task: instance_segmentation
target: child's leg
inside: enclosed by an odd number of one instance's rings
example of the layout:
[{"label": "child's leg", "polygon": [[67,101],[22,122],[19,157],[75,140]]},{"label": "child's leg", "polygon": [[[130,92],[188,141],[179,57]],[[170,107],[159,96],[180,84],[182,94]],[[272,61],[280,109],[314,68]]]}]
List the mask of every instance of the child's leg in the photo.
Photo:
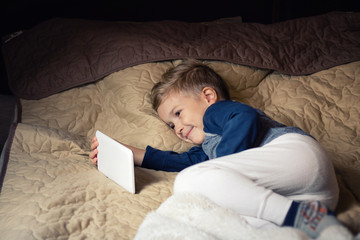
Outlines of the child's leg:
[{"label": "child's leg", "polygon": [[281,226],[293,200],[321,200],[331,209],[335,208],[338,196],[338,189],[334,171],[324,152],[318,143],[309,137],[297,134],[286,134],[260,148],[251,149],[243,152],[227,156],[192,166],[179,174],[174,184],[174,192],[195,192],[203,194],[218,204],[235,210],[240,214],[265,219]]},{"label": "child's leg", "polygon": [[230,208],[242,215],[260,218],[281,225],[287,212],[290,207],[292,200],[275,193],[272,191],[261,186],[250,180],[245,176],[231,169],[218,168],[217,166],[200,166],[204,164],[199,164],[198,167],[180,173],[176,179],[174,186],[174,193],[185,192],[194,192],[199,193],[207,197],[219,205],[225,207]]}]

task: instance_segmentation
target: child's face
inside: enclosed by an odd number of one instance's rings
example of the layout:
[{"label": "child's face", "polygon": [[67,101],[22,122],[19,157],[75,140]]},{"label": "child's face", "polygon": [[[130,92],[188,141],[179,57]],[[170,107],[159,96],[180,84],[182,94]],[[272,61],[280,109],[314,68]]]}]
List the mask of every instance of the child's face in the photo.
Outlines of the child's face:
[{"label": "child's face", "polygon": [[174,129],[175,133],[180,139],[193,144],[200,145],[203,143],[205,136],[203,122],[203,117],[206,110],[213,102],[208,100],[204,94],[199,95],[199,97],[194,96],[190,94],[180,93],[170,93],[162,102],[159,106],[158,110],[158,114],[160,118],[172,128]]}]

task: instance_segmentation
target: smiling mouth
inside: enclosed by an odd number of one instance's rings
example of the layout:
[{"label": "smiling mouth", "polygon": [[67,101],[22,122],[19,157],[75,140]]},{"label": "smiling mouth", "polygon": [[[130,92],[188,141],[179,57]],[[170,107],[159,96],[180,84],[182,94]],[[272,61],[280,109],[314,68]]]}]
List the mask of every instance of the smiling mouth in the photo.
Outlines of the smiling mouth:
[{"label": "smiling mouth", "polygon": [[193,126],[186,135],[185,138],[188,139],[191,132],[192,132],[193,128]]}]

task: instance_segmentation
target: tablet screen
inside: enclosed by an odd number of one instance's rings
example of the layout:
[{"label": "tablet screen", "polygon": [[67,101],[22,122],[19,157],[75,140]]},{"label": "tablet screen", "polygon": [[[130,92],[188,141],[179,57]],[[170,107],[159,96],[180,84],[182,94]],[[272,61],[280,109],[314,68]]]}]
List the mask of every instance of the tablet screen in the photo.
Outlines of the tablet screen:
[{"label": "tablet screen", "polygon": [[133,156],[133,152],[128,148],[106,135],[99,131],[95,132],[99,143],[97,156],[98,160],[98,170],[106,176],[131,193],[135,193],[134,161]]}]

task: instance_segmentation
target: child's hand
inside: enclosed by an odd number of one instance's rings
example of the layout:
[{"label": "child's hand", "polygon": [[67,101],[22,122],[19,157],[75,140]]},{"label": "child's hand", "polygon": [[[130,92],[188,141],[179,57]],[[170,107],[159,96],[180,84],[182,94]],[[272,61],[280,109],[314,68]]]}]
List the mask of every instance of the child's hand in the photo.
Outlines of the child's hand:
[{"label": "child's hand", "polygon": [[97,148],[99,144],[97,139],[96,136],[92,139],[91,147],[91,151],[89,155],[89,157],[93,164],[97,164],[98,159],[97,158],[98,149]]}]

